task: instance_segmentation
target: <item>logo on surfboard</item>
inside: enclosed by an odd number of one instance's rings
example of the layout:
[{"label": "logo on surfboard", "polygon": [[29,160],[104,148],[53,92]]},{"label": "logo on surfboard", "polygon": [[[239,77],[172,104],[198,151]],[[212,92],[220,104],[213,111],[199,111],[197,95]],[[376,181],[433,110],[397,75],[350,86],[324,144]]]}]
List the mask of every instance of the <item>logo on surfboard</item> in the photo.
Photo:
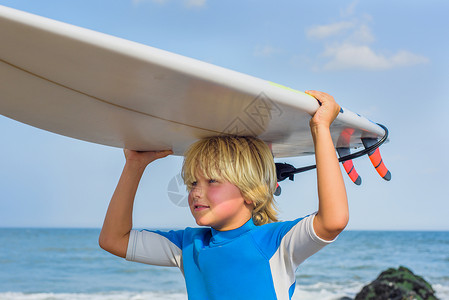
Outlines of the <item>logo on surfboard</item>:
[{"label": "logo on surfboard", "polygon": [[249,135],[256,136],[265,130],[271,120],[275,117],[280,117],[283,112],[276,103],[269,98],[266,94],[262,92],[244,109],[242,114],[236,117],[222,132],[222,134],[243,136],[244,135]]}]

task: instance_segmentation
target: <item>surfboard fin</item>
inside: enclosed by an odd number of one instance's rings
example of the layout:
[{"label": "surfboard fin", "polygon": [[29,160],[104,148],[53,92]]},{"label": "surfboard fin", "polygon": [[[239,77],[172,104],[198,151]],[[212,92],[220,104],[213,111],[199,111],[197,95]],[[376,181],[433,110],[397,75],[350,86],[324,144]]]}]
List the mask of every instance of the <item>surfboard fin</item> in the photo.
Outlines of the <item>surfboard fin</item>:
[{"label": "surfboard fin", "polygon": [[276,189],[274,193],[275,196],[279,196],[281,193],[281,188],[278,182],[277,185]]},{"label": "surfboard fin", "polygon": [[[342,163],[342,164],[346,172],[351,180],[357,185],[361,185],[362,181],[362,180],[355,168],[352,160],[347,160],[343,162]],[[340,158],[342,157],[349,156],[350,152],[349,148],[344,147],[340,147],[336,149]]]},{"label": "surfboard fin", "polygon": [[[391,174],[390,172],[386,167],[383,161],[378,147],[368,153],[371,162],[375,168],[378,173],[384,180],[389,181],[391,180]],[[369,148],[370,147],[377,143],[377,139],[369,138],[361,138],[362,142],[365,148]]]}]

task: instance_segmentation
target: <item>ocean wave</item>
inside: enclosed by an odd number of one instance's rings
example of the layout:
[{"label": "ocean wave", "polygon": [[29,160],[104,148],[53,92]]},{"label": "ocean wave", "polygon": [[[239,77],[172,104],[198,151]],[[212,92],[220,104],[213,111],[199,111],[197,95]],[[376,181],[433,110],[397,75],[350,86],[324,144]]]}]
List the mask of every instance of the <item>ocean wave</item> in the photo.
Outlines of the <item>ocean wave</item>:
[{"label": "ocean wave", "polygon": [[[308,285],[297,285],[292,300],[314,300],[318,299],[323,300],[334,300],[339,299],[343,297],[348,297],[353,299],[361,290],[364,286],[364,284],[360,282],[334,283],[319,282],[314,284]],[[436,293],[437,298],[441,300],[449,300],[449,286],[442,284],[433,284],[432,286]]]},{"label": "ocean wave", "polygon": [[314,300],[318,299],[323,300],[332,300],[339,299],[343,297],[348,297],[353,298],[360,291],[363,286],[362,282],[344,282],[338,283],[318,282],[313,284],[307,285],[297,285],[292,300]]},{"label": "ocean wave", "polygon": [[137,292],[118,292],[96,293],[29,293],[8,292],[4,293],[0,293],[0,299],[5,300],[187,300],[187,295],[180,293],[173,293]]},{"label": "ocean wave", "polygon": [[[187,295],[183,293],[157,292],[115,292],[93,293],[31,293],[8,292],[4,293],[0,293],[0,300],[187,300]],[[292,300],[333,300],[345,297],[354,298],[356,294],[364,287],[362,283],[342,284],[320,282],[312,285],[298,285],[295,290]],[[449,286],[438,284],[432,285],[436,291],[438,298],[442,300],[449,300]]]},{"label": "ocean wave", "polygon": [[435,291],[436,291],[436,295],[438,299],[443,300],[449,300],[449,286],[440,284],[433,284],[432,286]]}]

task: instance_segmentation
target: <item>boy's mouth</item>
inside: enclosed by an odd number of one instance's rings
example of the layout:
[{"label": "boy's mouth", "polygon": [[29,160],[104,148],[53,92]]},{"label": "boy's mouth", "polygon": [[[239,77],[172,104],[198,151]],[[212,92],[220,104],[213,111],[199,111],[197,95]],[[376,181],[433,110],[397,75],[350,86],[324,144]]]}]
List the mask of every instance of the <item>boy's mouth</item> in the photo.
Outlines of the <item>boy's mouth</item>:
[{"label": "boy's mouth", "polygon": [[195,204],[194,207],[194,211],[199,211],[209,208],[209,206],[199,204]]}]

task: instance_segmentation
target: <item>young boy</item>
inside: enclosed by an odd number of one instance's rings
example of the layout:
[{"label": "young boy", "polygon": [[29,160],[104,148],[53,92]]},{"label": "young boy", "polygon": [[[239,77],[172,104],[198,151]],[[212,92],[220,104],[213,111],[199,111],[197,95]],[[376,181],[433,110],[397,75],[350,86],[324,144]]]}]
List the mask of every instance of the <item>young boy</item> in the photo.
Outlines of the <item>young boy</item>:
[{"label": "young boy", "polygon": [[277,222],[273,201],[273,195],[276,185],[275,165],[270,150],[262,141],[251,137],[214,137],[197,142],[186,152],[182,174],[189,191],[189,203],[191,212],[197,224],[205,227],[166,232],[132,230],[132,217],[133,203],[138,184],[145,168],[150,162],[169,155],[172,151],[140,152],[125,150],[126,164],[109,206],[99,240],[100,246],[113,254],[133,261],[164,266],[177,266],[184,274],[189,299],[291,299],[295,286],[295,269],[307,258],[335,239],[347,224],[349,216],[345,187],[329,128],[341,109],[331,96],[323,92],[307,91],[321,103],[319,108],[310,121],[311,132],[314,140],[317,170],[319,207],[317,213],[290,222]]}]

